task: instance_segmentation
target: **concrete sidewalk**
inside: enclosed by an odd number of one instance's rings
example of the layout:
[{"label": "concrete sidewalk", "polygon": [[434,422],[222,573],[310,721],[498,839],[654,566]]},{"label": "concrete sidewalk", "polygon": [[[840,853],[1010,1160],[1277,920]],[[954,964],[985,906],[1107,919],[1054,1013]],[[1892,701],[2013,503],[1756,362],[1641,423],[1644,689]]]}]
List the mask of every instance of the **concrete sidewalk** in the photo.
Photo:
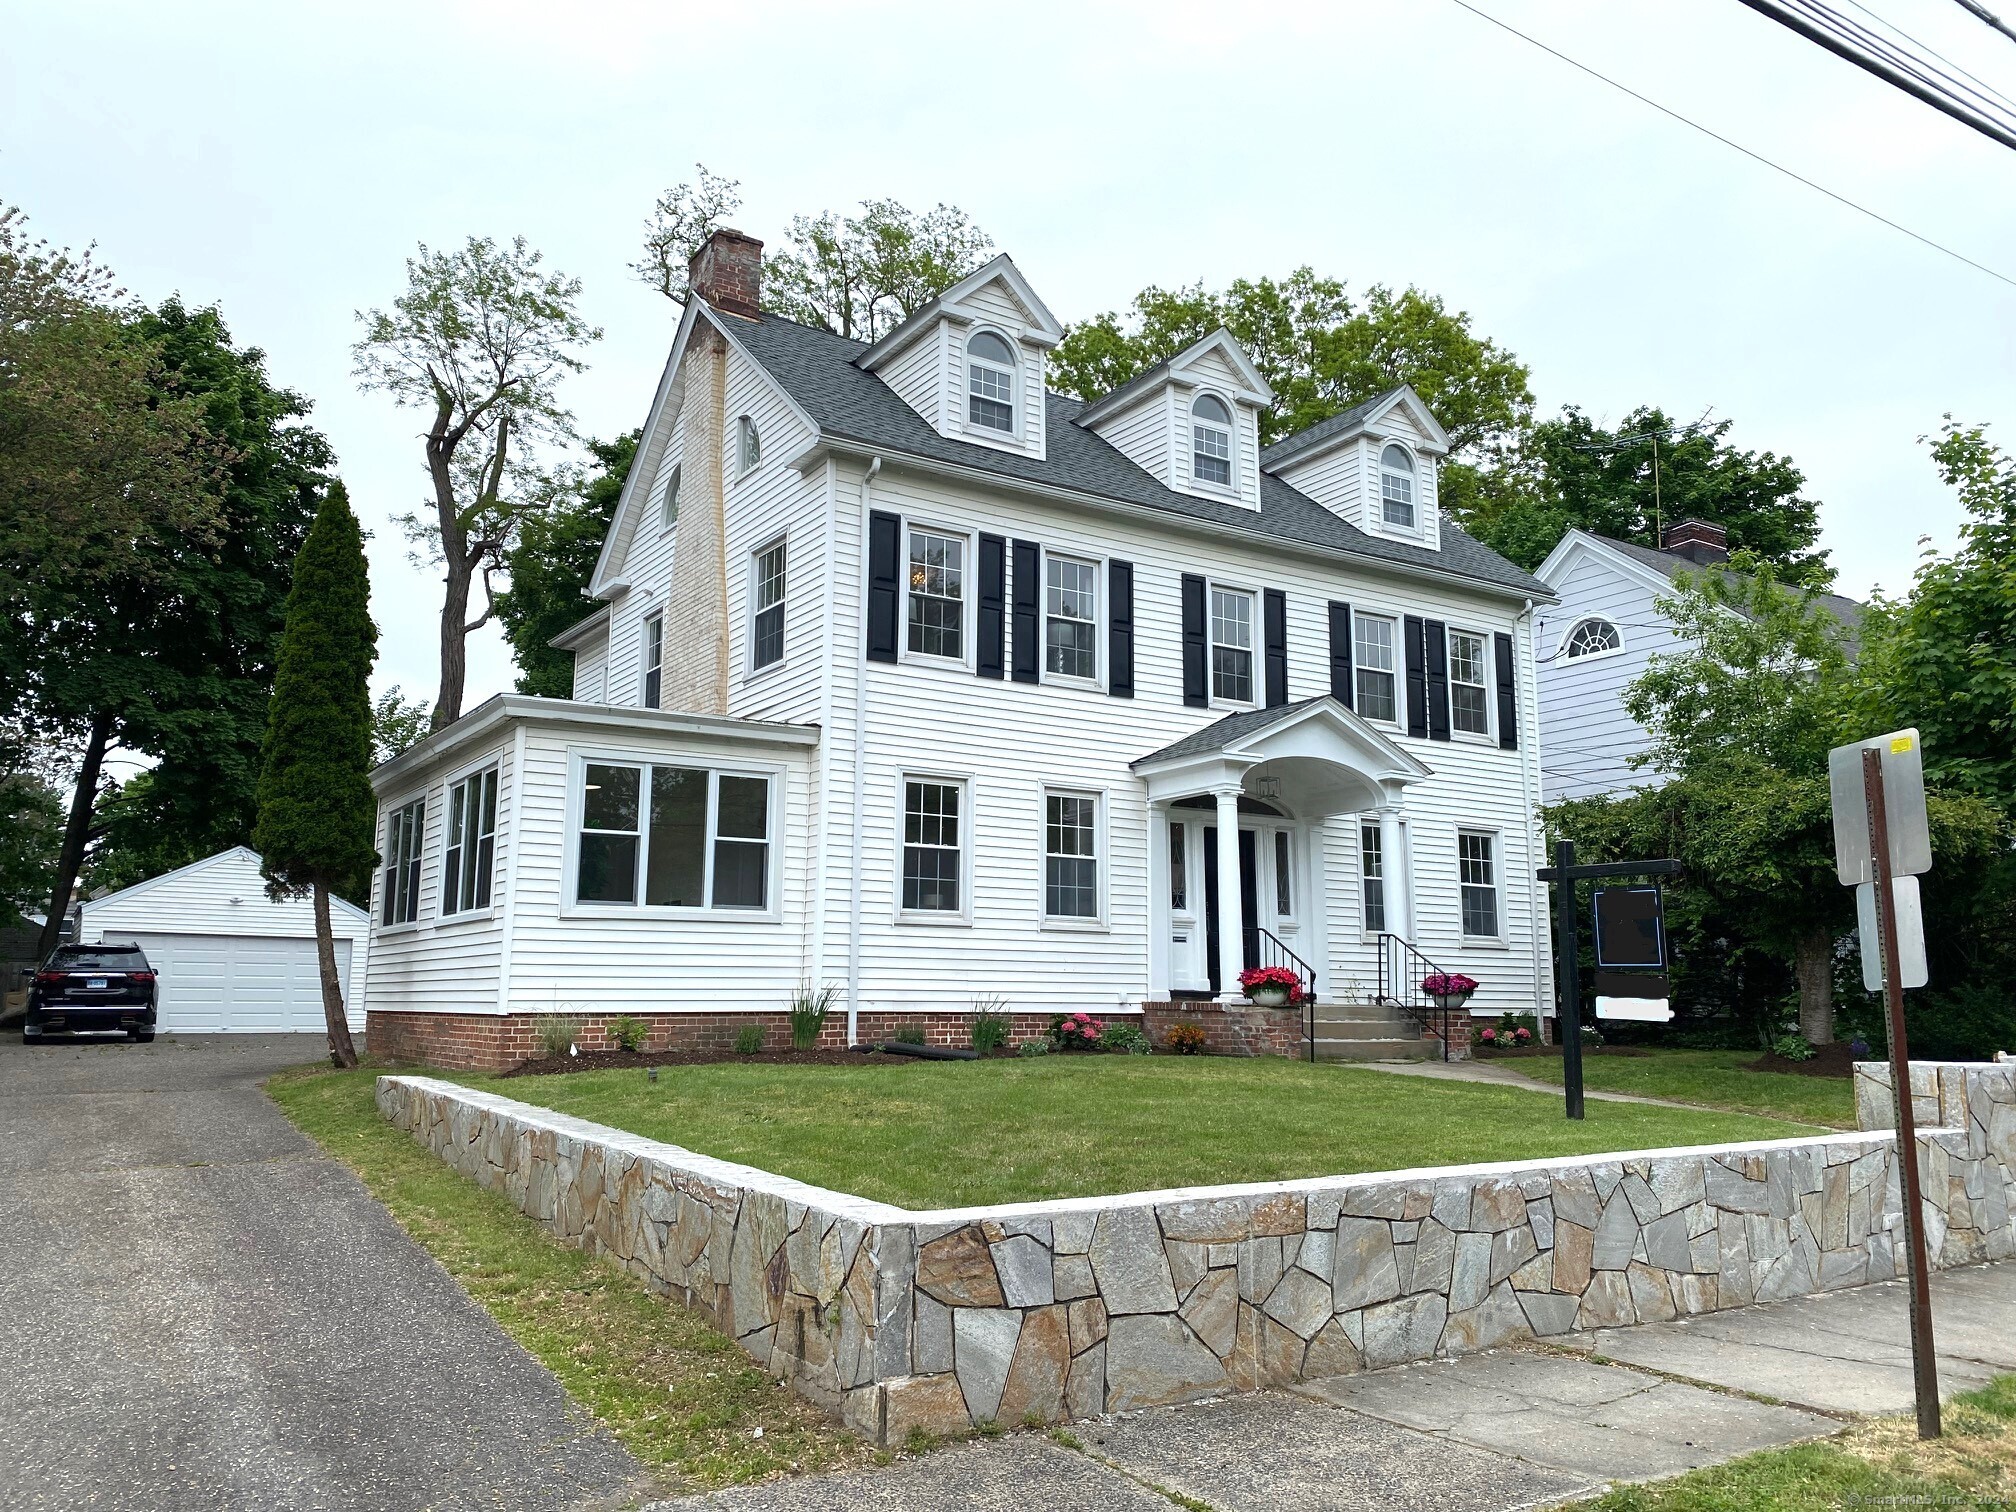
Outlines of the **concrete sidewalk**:
[{"label": "concrete sidewalk", "polygon": [[[1899,1282],[1678,1321],[1568,1336],[1543,1347],[1503,1350],[1074,1425],[1058,1440],[1028,1433],[962,1444],[880,1470],[807,1478],[656,1504],[664,1512],[928,1512],[1020,1506],[1064,1512],[1169,1508],[1172,1498],[1219,1512],[1303,1512],[1434,1507],[1452,1512],[1508,1512],[1588,1495],[1609,1484],[1667,1476],[1761,1449],[1832,1434],[1853,1414],[1907,1412],[1912,1400],[1905,1290]],[[1932,1284],[1943,1389],[1949,1396],[2016,1367],[2016,1262],[1942,1273]]]}]

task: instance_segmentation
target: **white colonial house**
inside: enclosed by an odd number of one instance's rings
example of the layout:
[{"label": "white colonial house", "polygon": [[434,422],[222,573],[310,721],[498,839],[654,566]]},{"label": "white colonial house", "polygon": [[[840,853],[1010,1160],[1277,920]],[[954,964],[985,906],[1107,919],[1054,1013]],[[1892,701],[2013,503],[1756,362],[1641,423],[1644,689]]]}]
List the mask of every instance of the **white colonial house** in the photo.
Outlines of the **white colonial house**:
[{"label": "white colonial house", "polygon": [[902,1019],[943,1028],[994,996],[1018,1014],[1131,1013],[1172,1000],[1237,1000],[1242,967],[1289,963],[1329,1002],[1370,997],[1427,963],[1480,980],[1472,1012],[1534,1011],[1549,991],[1545,931],[1533,878],[1540,787],[1531,617],[1549,590],[1445,520],[1436,501],[1446,435],[1413,391],[1402,387],[1263,449],[1258,424],[1270,390],[1223,330],[1090,405],[1047,391],[1044,364],[1061,326],[1007,256],[995,258],[870,347],[759,312],[760,243],[722,231],[693,260],[692,290],[589,592],[598,607],[558,641],[576,658],[572,700],[496,697],[378,770],[381,864],[368,973],[372,1043],[387,1052],[487,1064],[529,1051],[538,1014],[636,1014],[674,1038],[733,1036],[739,1014],[776,1015],[801,984],[833,985],[850,1036],[885,1035]]},{"label": "white colonial house", "polygon": [[[1730,558],[1724,527],[1694,518],[1664,528],[1659,550],[1575,529],[1565,535],[1535,574],[1559,601],[1536,613],[1535,636],[1541,722],[1544,730],[1543,785],[1546,803],[1658,784],[1658,771],[1631,763],[1649,747],[1648,734],[1624,706],[1625,688],[1646,671],[1654,655],[1687,649],[1659,606],[1688,575]],[[1862,609],[1855,600],[1823,593],[1815,601],[1842,624],[1851,639]]]}]

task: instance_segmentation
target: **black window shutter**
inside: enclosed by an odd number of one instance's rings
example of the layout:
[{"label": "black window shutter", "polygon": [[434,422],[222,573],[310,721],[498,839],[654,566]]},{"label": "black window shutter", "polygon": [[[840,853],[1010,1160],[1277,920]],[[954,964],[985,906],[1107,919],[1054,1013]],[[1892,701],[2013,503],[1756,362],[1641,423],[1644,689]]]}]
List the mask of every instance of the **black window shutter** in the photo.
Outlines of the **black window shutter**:
[{"label": "black window shutter", "polygon": [[1350,606],[1346,602],[1333,601],[1328,604],[1330,647],[1330,694],[1348,708],[1354,706],[1353,641]]},{"label": "black window shutter", "polygon": [[1515,750],[1518,746],[1518,725],[1514,677],[1513,642],[1511,635],[1500,632],[1495,635],[1496,689],[1500,748]]},{"label": "black window shutter", "polygon": [[1265,703],[1267,707],[1277,707],[1288,703],[1288,666],[1285,592],[1268,588],[1263,595],[1263,626],[1265,661]]},{"label": "black window shutter", "polygon": [[1114,559],[1107,563],[1108,595],[1108,641],[1109,659],[1108,692],[1110,696],[1130,698],[1134,696],[1133,666],[1134,656],[1133,595],[1133,568],[1130,562]]},{"label": "black window shutter", "polygon": [[1431,739],[1447,741],[1451,736],[1448,678],[1446,625],[1439,620],[1426,620],[1425,625],[1425,646],[1428,734]]},{"label": "black window shutter", "polygon": [[1405,649],[1407,707],[1407,734],[1424,739],[1428,733],[1428,711],[1424,622],[1419,616],[1404,617],[1403,630]]},{"label": "black window shutter", "polygon": [[1007,541],[1002,537],[983,534],[979,539],[976,657],[976,671],[979,676],[1000,679],[1004,674],[1007,558]]},{"label": "black window shutter", "polygon": [[900,565],[901,547],[901,521],[897,515],[873,510],[870,515],[868,551],[867,659],[894,663],[898,658],[901,593]]},{"label": "black window shutter", "polygon": [[1206,581],[1201,575],[1183,574],[1181,584],[1183,701],[1189,707],[1209,707],[1206,631]]},{"label": "black window shutter", "polygon": [[1013,545],[1012,618],[1012,679],[1019,682],[1034,683],[1039,681],[1040,653],[1040,619],[1039,615],[1041,564],[1040,546],[1035,542],[1016,540]]}]

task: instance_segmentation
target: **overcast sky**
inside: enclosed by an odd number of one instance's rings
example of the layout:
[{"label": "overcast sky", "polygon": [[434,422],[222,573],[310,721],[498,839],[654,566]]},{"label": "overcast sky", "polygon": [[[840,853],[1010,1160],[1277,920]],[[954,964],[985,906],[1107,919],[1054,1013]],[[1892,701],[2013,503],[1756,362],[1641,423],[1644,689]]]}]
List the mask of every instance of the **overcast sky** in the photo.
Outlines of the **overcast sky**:
[{"label": "overcast sky", "polygon": [[[742,228],[774,241],[792,216],[878,196],[965,207],[1066,321],[1122,305],[1140,286],[1284,273],[1305,262],[1360,289],[1380,281],[1434,291],[1529,364],[1543,413],[1570,401],[1613,421],[1641,403],[1734,418],[1736,444],[1789,453],[1807,473],[1845,593],[1905,589],[1923,537],[1950,547],[1959,512],[1918,443],[1945,415],[1990,422],[2010,413],[2015,290],[1806,189],[1593,80],[1450,3],[881,5],[465,4],[224,5],[0,0],[0,192],[56,242],[92,242],[138,296],[220,303],[238,340],[265,348],[274,378],[312,398],[373,541],[374,611],[383,630],[378,683],[433,697],[438,580],[410,566],[388,517],[424,501],[417,417],[356,391],[349,372],[354,310],[392,299],[413,246],[520,233],[584,283],[584,311],[608,333],[565,392],[586,434],[609,436],[642,422],[678,310],[626,273],[654,196],[701,162],[743,183]],[[2016,276],[2016,157],[1729,0],[1476,0],[1480,7],[1682,113],[1923,234]],[[1881,15],[2016,96],[2016,48],[1947,0],[1868,0]],[[472,650],[468,705],[511,684],[503,642],[488,630]]]}]

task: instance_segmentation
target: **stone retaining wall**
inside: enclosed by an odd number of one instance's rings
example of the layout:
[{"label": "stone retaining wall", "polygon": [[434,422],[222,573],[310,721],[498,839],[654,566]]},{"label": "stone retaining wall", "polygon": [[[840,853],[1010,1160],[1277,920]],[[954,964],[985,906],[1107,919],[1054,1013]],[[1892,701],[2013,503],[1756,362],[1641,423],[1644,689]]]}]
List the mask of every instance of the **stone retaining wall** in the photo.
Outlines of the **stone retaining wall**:
[{"label": "stone retaining wall", "polygon": [[[899,1442],[911,1430],[1063,1420],[1413,1361],[1592,1327],[1659,1320],[1891,1278],[1897,1272],[1901,1217],[1890,1135],[1877,1131],[1784,1141],[1399,1172],[920,1213],[835,1193],[433,1080],[386,1076],[377,1094],[385,1115],[566,1239],[610,1255],[654,1287],[703,1309],[765,1367],[879,1443]],[[1921,1135],[1935,1264],[2016,1254],[2009,1199],[2016,1176],[2016,1066],[1929,1067],[1935,1103],[1967,1121]]]}]

